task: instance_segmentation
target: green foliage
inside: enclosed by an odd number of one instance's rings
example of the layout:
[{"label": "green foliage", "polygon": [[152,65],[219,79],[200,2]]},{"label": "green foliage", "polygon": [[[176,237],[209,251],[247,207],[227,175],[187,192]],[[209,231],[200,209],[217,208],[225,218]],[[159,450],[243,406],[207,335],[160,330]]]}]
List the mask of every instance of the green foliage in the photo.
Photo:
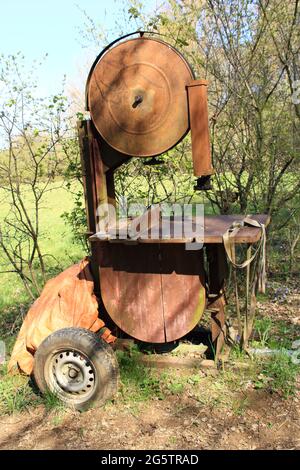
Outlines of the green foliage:
[{"label": "green foliage", "polygon": [[120,369],[121,380],[122,386],[121,390],[122,396],[125,401],[135,401],[133,402],[145,401],[155,397],[163,398],[160,386],[160,382],[151,369],[145,367],[139,362],[139,358],[141,355],[138,351],[133,349],[130,354],[120,351],[117,352]]},{"label": "green foliage", "polygon": [[0,235],[0,270],[6,272],[14,272],[22,282],[29,296],[34,299],[39,295],[47,277],[45,259],[48,254],[43,252],[41,245],[44,230],[40,225],[40,212],[52,183],[56,180],[57,188],[61,184],[58,180],[64,165],[65,156],[63,140],[70,137],[67,118],[65,114],[68,105],[66,97],[61,93],[45,97],[37,96],[38,67],[35,63],[30,71],[25,71],[24,58],[21,54],[6,56],[0,55],[0,137],[3,150],[0,154],[0,194],[1,202]]},{"label": "green foliage", "polygon": [[254,328],[255,329],[257,333],[259,338],[258,340],[261,347],[266,347],[269,343],[270,337],[270,333],[272,329],[273,324],[271,319],[267,317],[263,317],[265,318],[256,319],[255,321]]},{"label": "green foliage", "polygon": [[177,379],[172,379],[167,385],[167,389],[171,394],[176,395],[181,394],[184,392],[185,388],[185,384],[183,380]]},{"label": "green foliage", "polygon": [[[68,266],[77,262],[84,257],[85,253],[81,246],[73,241],[73,232],[70,226],[65,224],[61,216],[65,212],[69,212],[72,208],[73,203],[72,194],[64,187],[57,187],[57,183],[51,183],[48,187],[49,191],[46,193],[42,207],[39,215],[41,228],[40,237],[41,248],[45,254],[46,278],[48,279],[56,275]],[[5,333],[8,337],[14,335],[17,331],[30,305],[30,299],[21,281],[14,272],[0,273],[0,337]],[[10,204],[3,202],[0,208],[0,222],[4,216]],[[5,266],[5,260],[0,249],[0,267]],[[74,192],[76,189],[76,185],[74,185]]]},{"label": "green foliage", "polygon": [[129,17],[130,19],[132,18],[136,19],[140,16],[139,11],[136,7],[130,7],[128,10]]},{"label": "green foliage", "polygon": [[186,203],[191,201],[199,200],[199,195],[195,193],[193,188],[194,182],[190,152],[190,140],[187,138],[175,148],[163,155],[160,159],[163,163],[159,165],[148,166],[146,161],[140,161],[143,159],[132,159],[128,164],[115,172],[115,182],[117,198],[126,197],[128,202],[140,202],[147,206],[157,203],[166,201],[176,203]]},{"label": "green foliage", "polygon": [[188,387],[197,388],[201,385],[201,376],[198,374],[179,375],[170,369],[160,373],[154,368],[148,368],[142,365],[139,361],[142,355],[135,347],[130,353],[118,351],[117,353],[120,369],[122,387],[121,390],[122,396],[125,401],[136,402],[144,401],[155,398],[161,400],[170,395],[182,395]]},{"label": "green foliage", "polygon": [[87,253],[89,252],[88,240],[86,235],[87,227],[86,209],[83,203],[83,195],[82,191],[78,191],[74,197],[74,204],[72,208],[69,212],[64,212],[61,216],[66,223],[70,226],[72,233],[72,239],[81,246],[84,252]]},{"label": "green foliage", "polygon": [[22,411],[28,407],[38,403],[38,398],[37,398],[29,384],[28,377],[20,375],[8,375],[6,367],[0,367],[0,415],[7,414],[12,414],[16,412]]},{"label": "green foliage", "polygon": [[239,344],[233,344],[235,345],[231,346],[230,353],[230,358],[234,361],[242,361],[245,359],[247,359],[247,355],[245,351],[243,350]]},{"label": "green foliage", "polygon": [[24,411],[29,407],[37,406],[43,404],[47,412],[54,412],[58,415],[60,415],[65,411],[65,407],[62,401],[52,392],[48,391],[41,396],[35,385],[30,380],[27,376],[19,374],[13,375],[7,374],[7,366],[0,366],[0,415],[11,414]]},{"label": "green foliage", "polygon": [[[64,178],[66,186],[73,198],[73,207],[63,213],[61,217],[70,228],[71,228],[73,236],[73,241],[81,247],[85,253],[89,252],[88,240],[86,236],[87,228],[87,219],[84,201],[83,184],[82,171],[79,152],[78,143],[77,139],[68,139],[64,144],[64,151],[68,159],[68,163],[64,172]],[[82,114],[81,119],[84,117],[82,113],[77,114]]]},{"label": "green foliage", "polygon": [[296,380],[299,373],[299,366],[293,363],[290,357],[283,348],[279,353],[275,354],[268,360],[261,364],[261,373],[259,374],[255,383],[256,388],[264,388],[272,392],[279,393],[282,397],[287,398],[295,394],[296,388]]},{"label": "green foliage", "polygon": [[274,326],[274,334],[268,343],[271,348],[279,348],[290,349],[291,344],[294,340],[299,338],[300,332],[300,328],[288,322],[280,320]]},{"label": "green foliage", "polygon": [[289,349],[293,341],[298,338],[300,331],[298,327],[289,322],[281,320],[274,321],[271,317],[263,317],[255,320],[254,327],[254,338],[251,343],[253,347],[263,348],[268,347],[275,350],[285,349]]},{"label": "green foliage", "polygon": [[43,403],[45,406],[46,411],[50,412],[53,411],[61,413],[65,410],[65,406],[63,402],[57,397],[57,395],[49,390],[47,390],[43,395],[42,399]]}]

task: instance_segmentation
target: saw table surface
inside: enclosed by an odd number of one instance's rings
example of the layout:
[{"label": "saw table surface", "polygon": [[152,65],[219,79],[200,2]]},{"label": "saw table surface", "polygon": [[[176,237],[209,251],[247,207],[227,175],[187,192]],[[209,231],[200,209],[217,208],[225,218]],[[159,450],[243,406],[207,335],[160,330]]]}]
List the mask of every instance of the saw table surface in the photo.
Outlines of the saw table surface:
[{"label": "saw table surface", "polygon": [[[124,235],[127,230],[134,223],[137,230],[141,218],[136,218],[120,219],[117,228],[112,227],[105,232],[98,232],[90,237],[90,241],[108,241],[112,243],[188,243],[195,242],[209,244],[219,244],[223,243],[223,234],[231,227],[233,223],[241,223],[246,216],[234,214],[232,215],[219,215],[213,216],[209,215],[204,217],[204,224],[195,217],[192,217],[193,229],[184,226],[181,218],[177,217],[173,217],[171,221],[163,217],[151,224],[151,228],[145,231],[141,230],[136,236]],[[246,226],[240,227],[233,239],[234,243],[239,244],[248,243],[250,244],[255,243],[260,239],[261,233],[260,227]],[[270,216],[263,214],[257,214],[247,216],[266,226],[270,223]],[[169,231],[163,230],[164,226],[170,225]],[[196,233],[195,230],[198,222],[198,227]],[[164,237],[161,233],[164,232]]]},{"label": "saw table surface", "polygon": [[[231,227],[234,222],[242,222],[245,217],[246,216],[233,214],[235,215],[204,216],[204,243],[223,243],[223,234]],[[256,243],[260,238],[262,229],[245,225],[247,226],[241,227],[235,237],[233,238],[235,243]],[[266,226],[270,223],[270,216],[263,214],[256,214],[254,215],[250,215],[250,218]]]}]

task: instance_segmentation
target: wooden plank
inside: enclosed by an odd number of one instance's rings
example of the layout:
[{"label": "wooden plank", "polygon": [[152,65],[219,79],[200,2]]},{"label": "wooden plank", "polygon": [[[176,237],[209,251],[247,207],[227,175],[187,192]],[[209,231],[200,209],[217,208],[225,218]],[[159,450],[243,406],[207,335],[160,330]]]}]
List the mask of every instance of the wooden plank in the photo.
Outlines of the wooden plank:
[{"label": "wooden plank", "polygon": [[209,368],[213,369],[217,369],[215,361],[211,360],[195,358],[180,357],[176,357],[163,354],[165,355],[144,355],[139,358],[139,362],[145,366],[150,367],[161,368],[165,368],[194,369]]}]

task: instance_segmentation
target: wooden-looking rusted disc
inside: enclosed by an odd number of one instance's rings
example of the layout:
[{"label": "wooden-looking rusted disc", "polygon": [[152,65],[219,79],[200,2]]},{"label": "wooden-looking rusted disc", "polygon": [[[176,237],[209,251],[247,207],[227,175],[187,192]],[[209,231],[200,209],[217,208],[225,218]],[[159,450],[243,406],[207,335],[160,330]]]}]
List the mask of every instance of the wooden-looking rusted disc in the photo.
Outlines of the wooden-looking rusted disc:
[{"label": "wooden-looking rusted disc", "polygon": [[200,320],[206,306],[205,275],[203,265],[203,251],[187,251],[184,244],[173,243],[162,245],[157,243],[149,244],[128,245],[120,243],[97,242],[95,251],[100,269],[100,281],[101,299],[109,315],[116,325],[129,335],[141,341],[156,343],[170,342],[182,337],[191,331]]},{"label": "wooden-looking rusted disc", "polygon": [[142,37],[126,41],[112,48],[100,59],[91,76],[88,87],[88,102],[92,120],[100,134],[111,147],[125,154],[132,156],[152,156],[160,154],[168,150],[175,145],[182,139],[189,129],[186,86],[193,78],[192,70],[179,52],[169,45],[156,39]]}]

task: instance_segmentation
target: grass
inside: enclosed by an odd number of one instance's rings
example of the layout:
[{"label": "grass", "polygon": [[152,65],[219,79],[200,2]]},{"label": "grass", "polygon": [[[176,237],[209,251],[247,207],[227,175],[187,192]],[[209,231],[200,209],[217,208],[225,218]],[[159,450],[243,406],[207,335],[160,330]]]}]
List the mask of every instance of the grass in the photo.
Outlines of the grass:
[{"label": "grass", "polygon": [[14,375],[8,374],[6,366],[0,366],[0,415],[10,415],[25,410],[29,407],[34,407],[43,404],[47,413],[54,413],[54,418],[58,420],[62,417],[66,409],[64,405],[55,394],[49,391],[41,395],[36,386],[27,376],[18,374]]},{"label": "grass", "polygon": [[[254,326],[255,340],[252,340],[250,345],[255,348],[262,349],[266,348],[273,349],[274,353],[270,357],[256,356],[252,357],[252,381],[256,389],[263,389],[272,393],[277,393],[284,398],[288,398],[294,395],[296,390],[296,384],[300,369],[299,365],[293,363],[287,351],[289,349],[294,338],[295,330],[295,326],[281,320],[275,322],[269,317],[256,318]],[[249,358],[245,352],[241,350],[238,346],[234,346],[231,350],[231,359],[249,363]]]},{"label": "grass", "polygon": [[11,414],[26,409],[26,408],[35,404],[40,403],[40,399],[34,392],[31,386],[30,386],[28,377],[21,375],[8,375],[6,367],[0,367],[0,415]]},{"label": "grass", "polygon": [[269,317],[262,317],[256,319],[254,325],[254,331],[255,339],[253,340],[251,345],[256,348],[267,348],[280,350],[285,349],[290,349],[292,344],[294,340],[298,339],[300,335],[300,330],[299,326],[292,323],[288,321],[282,320],[277,320],[275,321]]},{"label": "grass", "polygon": [[191,371],[186,371],[181,373],[177,370],[168,369],[161,371],[158,369],[146,367],[139,362],[141,354],[139,350],[134,348],[129,352],[118,351],[117,355],[120,368],[121,382],[121,392],[122,400],[127,403],[137,403],[155,399],[163,400],[169,396],[174,395],[178,396],[189,390],[201,388],[202,378],[199,373],[191,373]]},{"label": "grass", "polygon": [[199,373],[193,373],[189,371],[167,370],[163,372],[145,367],[139,363],[140,352],[136,351],[117,353],[121,371],[121,398],[123,402],[132,405],[154,399],[166,399],[173,395],[179,396],[186,393],[207,408],[231,409],[235,415],[240,416],[244,414],[249,404],[247,392],[250,383],[254,389],[264,389],[268,392],[277,393],[284,398],[292,396],[296,389],[296,379],[300,369],[292,363],[286,354],[278,355],[266,360],[252,359],[244,353],[234,356],[237,360],[241,360],[249,366],[245,369],[239,370],[229,363],[215,375],[211,376]]},{"label": "grass", "polygon": [[171,381],[167,384],[167,388],[171,395],[178,395],[183,393],[185,389],[185,382],[177,378],[172,379],[174,380],[169,380]]},{"label": "grass", "polygon": [[267,346],[268,346],[270,340],[270,336],[273,325],[272,320],[267,317],[263,317],[265,318],[256,319],[255,322],[254,327],[257,333],[258,337],[258,341],[259,345],[263,348]]},{"label": "grass", "polygon": [[299,366],[293,363],[286,351],[283,348],[279,353],[275,354],[268,360],[261,363],[261,372],[255,382],[256,388],[263,388],[273,393],[275,392],[279,394],[284,398],[288,398],[294,395],[296,390],[296,382],[299,371]]},{"label": "grass", "polygon": [[[79,260],[83,257],[82,249],[72,239],[71,229],[67,226],[61,216],[65,211],[69,211],[72,207],[73,203],[72,196],[64,187],[57,187],[57,183],[52,183],[52,189],[45,196],[40,213],[41,240],[40,242],[42,252],[47,255],[45,259],[47,266],[49,278],[59,271]],[[25,303],[29,299],[21,281],[17,275],[13,273],[0,273],[0,312],[5,308]],[[9,204],[1,204],[0,209],[0,222],[6,214],[9,209]],[[2,266],[5,262],[2,253],[0,251],[0,262]]]},{"label": "grass", "polygon": [[[203,406],[210,409],[215,408],[226,410],[231,410],[234,415],[241,416],[245,413],[249,404],[247,394],[250,383],[253,389],[264,390],[268,393],[275,393],[285,399],[293,396],[296,390],[296,382],[299,371],[299,366],[294,364],[284,350],[267,360],[258,359],[252,360],[247,356],[248,368],[239,370],[229,363],[215,375],[211,376],[206,374],[188,371],[168,370],[162,371],[144,366],[138,361],[141,354],[137,349],[126,352],[118,351],[117,354],[120,367],[121,385],[117,402],[129,407],[134,414],[138,416],[141,403],[153,400],[168,400],[168,397],[175,396],[179,397],[184,394],[194,399]],[[6,374],[6,368],[1,368],[0,373],[0,415],[11,414],[43,403],[46,411],[52,415],[54,422],[58,425],[64,417],[65,407],[54,394],[49,392],[40,397],[25,376],[10,376]]]},{"label": "grass", "polygon": [[66,408],[63,402],[58,398],[56,394],[49,390],[44,393],[42,398],[46,411],[51,412],[51,411],[55,411],[59,413],[63,413],[64,412]]},{"label": "grass", "polygon": [[151,369],[143,366],[138,360],[141,353],[133,349],[129,354],[125,352],[119,351],[117,353],[118,360],[120,368],[121,384],[121,394],[124,401],[129,402],[136,402],[145,401],[155,397],[163,399],[164,398],[160,387],[160,382]]}]

